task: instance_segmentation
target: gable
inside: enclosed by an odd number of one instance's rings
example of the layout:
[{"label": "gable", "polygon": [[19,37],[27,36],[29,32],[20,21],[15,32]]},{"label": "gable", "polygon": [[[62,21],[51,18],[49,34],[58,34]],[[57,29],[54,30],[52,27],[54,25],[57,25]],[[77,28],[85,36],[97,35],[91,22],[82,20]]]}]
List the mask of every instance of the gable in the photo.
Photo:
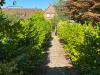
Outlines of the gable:
[{"label": "gable", "polygon": [[49,5],[49,6],[45,12],[44,14],[56,14],[56,12],[53,6],[51,5]]}]

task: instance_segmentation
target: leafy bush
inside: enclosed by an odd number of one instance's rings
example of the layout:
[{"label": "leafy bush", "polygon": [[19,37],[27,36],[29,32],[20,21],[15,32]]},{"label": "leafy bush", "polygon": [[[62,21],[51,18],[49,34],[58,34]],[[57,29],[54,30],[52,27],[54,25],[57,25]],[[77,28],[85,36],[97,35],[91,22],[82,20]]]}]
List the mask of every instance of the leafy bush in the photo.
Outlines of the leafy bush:
[{"label": "leafy bush", "polygon": [[0,34],[0,75],[27,75],[35,69],[41,66],[42,62],[43,62],[44,52],[44,47],[46,42],[50,39],[51,25],[49,21],[45,20],[43,16],[41,15],[43,14],[34,14],[33,16],[26,20],[20,20],[16,21],[11,19],[7,16],[3,14],[0,14],[0,27],[1,25]]},{"label": "leafy bush", "polygon": [[63,41],[64,45],[65,48],[68,53],[69,58],[70,58],[72,63],[77,66],[80,71],[81,74],[86,75],[99,75],[100,71],[99,67],[100,69],[100,31],[98,26],[95,30],[93,27],[91,24],[91,23],[87,26],[86,24],[82,25],[79,23],[72,23],[60,21],[58,25],[58,34],[61,40]]}]

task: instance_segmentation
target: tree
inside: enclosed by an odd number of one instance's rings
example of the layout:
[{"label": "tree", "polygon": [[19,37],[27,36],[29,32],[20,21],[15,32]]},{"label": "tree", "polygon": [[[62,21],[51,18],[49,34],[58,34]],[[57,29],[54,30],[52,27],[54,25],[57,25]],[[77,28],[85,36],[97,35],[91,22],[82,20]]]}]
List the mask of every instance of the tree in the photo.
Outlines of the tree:
[{"label": "tree", "polygon": [[5,0],[0,0],[0,6],[4,6],[3,5],[5,2]]},{"label": "tree", "polygon": [[64,13],[65,16],[69,17],[69,18],[74,20],[78,22],[89,21],[96,22],[94,23],[99,23],[100,21],[100,10],[99,12],[100,8],[100,1],[98,0],[65,0],[61,6],[60,5],[60,10],[63,14]]},{"label": "tree", "polygon": [[65,0],[55,0],[54,5],[53,5],[56,10],[58,17],[58,18],[63,19],[67,18],[65,17],[64,14],[59,8],[60,7],[63,5],[64,1]]}]

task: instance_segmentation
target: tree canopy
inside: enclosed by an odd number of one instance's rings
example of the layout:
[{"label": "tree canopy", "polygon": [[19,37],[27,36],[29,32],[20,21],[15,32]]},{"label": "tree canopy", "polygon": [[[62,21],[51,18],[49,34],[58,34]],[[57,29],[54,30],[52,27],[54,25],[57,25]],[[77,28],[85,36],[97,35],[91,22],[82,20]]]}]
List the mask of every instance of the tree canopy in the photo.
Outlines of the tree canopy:
[{"label": "tree canopy", "polygon": [[98,0],[63,0],[63,1],[62,5],[60,2],[61,5],[59,7],[59,11],[60,11],[65,14],[63,15],[69,18],[79,22],[80,21],[90,21],[98,23],[100,22],[100,1]]},{"label": "tree canopy", "polygon": [[5,2],[5,0],[0,0],[0,6],[4,6],[3,5]]}]

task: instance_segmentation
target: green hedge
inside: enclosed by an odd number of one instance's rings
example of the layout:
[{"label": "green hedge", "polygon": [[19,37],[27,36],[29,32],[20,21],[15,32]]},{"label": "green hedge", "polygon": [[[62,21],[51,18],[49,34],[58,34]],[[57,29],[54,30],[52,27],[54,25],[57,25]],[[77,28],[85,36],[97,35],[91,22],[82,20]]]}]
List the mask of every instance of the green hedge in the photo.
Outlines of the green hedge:
[{"label": "green hedge", "polygon": [[99,27],[100,29],[99,24],[95,30],[92,25],[91,26],[91,22],[89,25],[84,24],[84,25],[79,24],[81,23],[71,23],[63,21],[60,21],[58,24],[58,34],[61,40],[64,44],[65,51],[66,50],[68,53],[69,59],[71,60],[71,64],[72,63],[78,68],[80,73],[84,75],[100,75],[100,31]]},{"label": "green hedge", "polygon": [[36,14],[32,15],[29,19],[25,20],[22,19],[20,20],[11,19],[7,16],[2,13],[0,15],[0,75],[30,75],[31,72],[33,72],[33,70],[41,66],[42,63],[44,58],[44,51],[46,42],[50,39],[51,35],[50,36],[51,30],[51,23],[49,21],[45,20],[42,14]]}]

